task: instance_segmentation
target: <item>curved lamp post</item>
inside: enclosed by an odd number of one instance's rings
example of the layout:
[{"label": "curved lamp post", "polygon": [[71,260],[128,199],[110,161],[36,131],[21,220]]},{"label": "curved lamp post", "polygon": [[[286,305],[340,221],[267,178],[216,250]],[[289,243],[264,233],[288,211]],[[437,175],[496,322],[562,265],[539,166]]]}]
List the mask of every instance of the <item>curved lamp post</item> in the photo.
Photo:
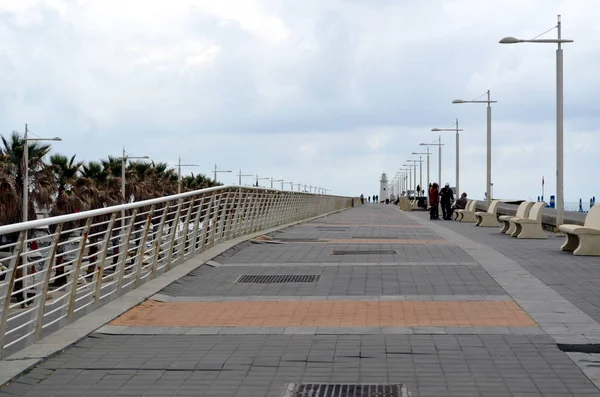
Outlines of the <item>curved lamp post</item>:
[{"label": "curved lamp post", "polygon": [[429,150],[429,147],[427,147],[427,151],[425,152],[412,152],[412,155],[426,155],[427,157],[427,162],[426,160],[427,166],[426,164],[427,170],[427,193],[429,192],[430,178],[430,163],[429,158],[431,154]]},{"label": "curved lamp post", "polygon": [[61,137],[47,138],[28,138],[28,126],[29,125],[25,124],[25,130],[23,140],[23,187],[22,214],[22,222],[28,222],[29,188],[29,175],[28,173],[29,169],[29,149],[28,142],[45,141],[62,141]]},{"label": "curved lamp post", "polygon": [[426,147],[433,146],[437,146],[438,148],[438,175],[439,181],[438,179],[438,184],[441,184],[441,171],[442,173],[441,168],[442,150],[442,146],[444,146],[445,145],[441,143],[441,136],[439,136],[438,139],[438,143],[429,143],[431,144],[425,143],[420,143],[420,146],[428,146]]},{"label": "curved lamp post", "polygon": [[459,152],[459,148],[460,142],[459,135],[459,131],[464,131],[461,129],[459,129],[458,119],[456,119],[456,128],[434,128],[430,131],[436,132],[451,131],[456,132],[456,171],[455,169],[456,175],[456,184],[455,188],[456,190],[456,194],[460,194],[459,191],[459,177],[460,173]]},{"label": "curved lamp post", "polygon": [[556,174],[557,180],[556,205],[557,209],[556,224],[557,227],[563,223],[564,213],[564,203],[563,146],[564,123],[563,102],[563,54],[561,44],[574,42],[574,40],[562,39],[561,33],[561,16],[557,15],[557,39],[536,39],[528,40],[518,39],[514,37],[506,37],[498,42],[502,44],[531,43],[557,44],[556,57]]},{"label": "curved lamp post", "polygon": [[491,103],[497,103],[497,101],[491,101],[490,96],[490,90],[488,90],[486,94],[487,94],[487,100],[476,100],[468,101],[457,99],[451,102],[454,104],[473,103],[483,103],[487,104],[487,155],[486,168],[487,172],[486,185],[486,200],[488,208],[491,202],[491,160]]}]

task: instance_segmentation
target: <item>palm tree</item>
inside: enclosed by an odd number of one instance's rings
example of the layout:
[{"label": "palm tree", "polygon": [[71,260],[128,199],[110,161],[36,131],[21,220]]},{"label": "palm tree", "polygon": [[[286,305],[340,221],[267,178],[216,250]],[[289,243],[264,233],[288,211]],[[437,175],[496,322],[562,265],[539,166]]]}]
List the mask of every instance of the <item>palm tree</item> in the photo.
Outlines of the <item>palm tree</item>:
[{"label": "palm tree", "polygon": [[79,197],[75,188],[83,161],[77,162],[75,160],[76,155],[73,155],[70,159],[63,155],[59,154],[55,154],[50,157],[50,165],[54,178],[55,183],[57,187],[57,194],[55,202],[51,212],[51,216],[61,215],[76,212],[87,209],[86,203]]},{"label": "palm tree", "polygon": [[0,149],[0,160],[3,164],[2,169],[3,186],[9,186],[16,196],[0,198],[4,203],[0,206],[5,207],[5,211],[3,222],[8,223],[14,223],[23,221],[21,208],[23,199],[22,194],[24,182],[30,191],[29,212],[29,219],[36,219],[35,206],[44,207],[52,204],[56,188],[54,184],[50,169],[43,161],[44,156],[50,152],[51,145],[33,141],[27,145],[29,158],[28,164],[29,178],[28,182],[23,180],[23,167],[24,141],[22,136],[17,131],[13,131],[8,139],[1,135],[2,145]]}]

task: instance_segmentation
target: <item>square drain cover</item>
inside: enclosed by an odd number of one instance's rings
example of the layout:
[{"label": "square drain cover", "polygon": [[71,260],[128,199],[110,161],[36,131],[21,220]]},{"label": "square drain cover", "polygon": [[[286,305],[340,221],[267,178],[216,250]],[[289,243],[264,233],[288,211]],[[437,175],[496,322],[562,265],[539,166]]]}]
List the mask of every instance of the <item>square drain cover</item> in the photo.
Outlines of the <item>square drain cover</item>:
[{"label": "square drain cover", "polygon": [[334,250],[331,255],[392,255],[397,254],[397,251],[393,250]]},{"label": "square drain cover", "polygon": [[236,281],[236,283],[258,283],[263,284],[286,283],[315,283],[319,281],[321,275],[287,275],[283,274],[281,275],[241,275]]},{"label": "square drain cover", "polygon": [[401,384],[387,385],[373,384],[369,385],[365,384],[290,384],[287,389],[283,397],[409,397],[410,395],[407,388]]}]

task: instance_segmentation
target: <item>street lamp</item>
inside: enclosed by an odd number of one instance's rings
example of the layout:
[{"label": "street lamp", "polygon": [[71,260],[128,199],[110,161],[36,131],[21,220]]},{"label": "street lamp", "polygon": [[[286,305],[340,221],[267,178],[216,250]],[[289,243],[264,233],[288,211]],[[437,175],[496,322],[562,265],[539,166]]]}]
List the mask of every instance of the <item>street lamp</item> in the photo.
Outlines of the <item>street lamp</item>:
[{"label": "street lamp", "polygon": [[556,205],[557,207],[556,228],[563,223],[564,211],[564,203],[563,146],[564,123],[563,102],[563,54],[561,46],[562,43],[571,43],[575,40],[562,39],[561,34],[561,16],[557,15],[557,39],[540,39],[524,40],[511,37],[505,37],[498,43],[505,44],[528,43],[546,43],[557,44],[556,57],[556,168],[557,180]]},{"label": "street lamp", "polygon": [[497,103],[497,101],[491,101],[490,96],[490,90],[487,90],[487,100],[474,100],[468,101],[457,99],[451,102],[454,104],[473,103],[483,103],[487,104],[487,156],[486,167],[487,171],[486,186],[486,198],[488,209],[492,201],[491,193],[491,135],[491,103]]},{"label": "street lamp", "polygon": [[439,136],[438,139],[438,143],[420,143],[420,146],[428,146],[426,147],[433,146],[437,146],[438,148],[438,177],[439,179],[438,184],[442,185],[441,184],[441,175],[442,166],[441,168],[442,152],[442,146],[444,146],[445,145],[441,143],[441,136]]},{"label": "street lamp", "polygon": [[282,179],[278,180],[274,180],[272,176],[270,179],[271,182],[270,187],[272,190],[273,188],[273,182],[281,182],[282,184],[282,190],[283,188],[283,184],[284,180]]},{"label": "street lamp", "polygon": [[455,187],[457,195],[459,194],[459,179],[460,171],[459,173],[460,168],[459,157],[459,131],[463,131],[463,129],[459,129],[458,119],[456,119],[456,128],[434,128],[430,131],[436,132],[451,131],[456,132],[456,171],[455,169],[456,175],[456,182],[455,180],[456,185]]},{"label": "street lamp", "polygon": [[427,157],[427,188],[428,186],[427,193],[429,188],[430,182],[430,163],[429,158],[431,154],[429,150],[429,147],[427,147],[427,151],[425,152],[413,152],[412,155],[426,155]]},{"label": "street lamp", "polygon": [[266,180],[271,179],[267,177],[259,178],[258,174],[256,174],[256,187],[259,187],[259,182],[257,181],[262,180]]},{"label": "street lamp", "polygon": [[197,164],[181,164],[181,157],[179,157],[178,162],[178,194],[182,193],[181,192],[181,167],[187,167],[196,166],[200,166]]},{"label": "street lamp", "polygon": [[[125,147],[123,147],[122,155],[121,160],[121,190],[123,202],[125,204],[127,200],[126,199],[126,172],[125,174],[126,161],[129,159],[149,159],[149,157],[147,156],[143,156],[139,157],[135,156],[127,156],[126,154]],[[123,213],[123,217],[124,219],[124,215]]]},{"label": "street lamp", "polygon": [[217,173],[232,173],[232,171],[230,170],[218,170],[217,166],[215,163],[214,172],[214,179],[215,185],[217,182]]},{"label": "street lamp", "polygon": [[[409,189],[407,189],[407,196],[410,189],[413,189],[416,195],[416,164],[412,163],[414,164],[403,164],[403,166],[411,168],[410,169],[409,173],[408,171],[409,179]],[[414,185],[413,183],[412,174],[413,168],[414,166]]]},{"label": "street lamp", "polygon": [[418,160],[407,160],[405,161],[412,162],[415,164],[414,173],[415,185],[417,185],[417,181],[416,174],[417,163],[419,163],[420,176],[418,185],[421,189],[422,192],[422,162],[421,158]]},{"label": "street lamp", "polygon": [[239,182],[238,180],[240,187],[242,184],[242,177],[246,177],[253,176],[252,174],[242,174],[242,170],[240,168],[238,176],[239,180]]},{"label": "street lamp", "polygon": [[29,159],[29,149],[28,142],[41,141],[62,141],[61,137],[47,138],[28,138],[28,126],[29,125],[25,124],[25,130],[23,140],[24,144],[23,149],[23,188],[22,217],[22,221],[24,222],[28,221],[28,211],[29,199],[28,195],[29,183],[28,165]]}]

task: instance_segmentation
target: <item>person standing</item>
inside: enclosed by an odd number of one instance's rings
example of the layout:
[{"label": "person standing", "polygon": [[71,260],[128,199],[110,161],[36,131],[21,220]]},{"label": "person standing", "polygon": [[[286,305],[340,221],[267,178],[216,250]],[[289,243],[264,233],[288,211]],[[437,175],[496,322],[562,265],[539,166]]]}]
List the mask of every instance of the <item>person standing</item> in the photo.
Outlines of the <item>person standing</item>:
[{"label": "person standing", "polygon": [[441,189],[440,194],[441,203],[443,218],[445,220],[451,220],[452,210],[451,205],[454,200],[453,190],[451,189],[449,183],[446,183],[443,189]]},{"label": "person standing", "polygon": [[438,184],[434,182],[429,192],[430,215],[430,220],[439,220],[439,212],[438,208],[440,203],[440,199],[439,188]]},{"label": "person standing", "polygon": [[364,205],[364,195],[361,193],[360,197],[361,205]]}]

